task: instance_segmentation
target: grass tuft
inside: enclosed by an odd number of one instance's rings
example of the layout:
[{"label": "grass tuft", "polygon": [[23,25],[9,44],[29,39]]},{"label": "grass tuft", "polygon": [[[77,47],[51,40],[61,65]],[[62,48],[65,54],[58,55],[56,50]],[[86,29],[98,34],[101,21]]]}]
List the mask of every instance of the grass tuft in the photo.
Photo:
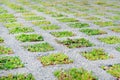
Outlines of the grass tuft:
[{"label": "grass tuft", "polygon": [[46,56],[38,57],[38,58],[44,66],[52,65],[61,64],[68,64],[74,62],[71,60],[69,60],[68,56],[62,53],[58,53],[54,54],[51,54]]}]

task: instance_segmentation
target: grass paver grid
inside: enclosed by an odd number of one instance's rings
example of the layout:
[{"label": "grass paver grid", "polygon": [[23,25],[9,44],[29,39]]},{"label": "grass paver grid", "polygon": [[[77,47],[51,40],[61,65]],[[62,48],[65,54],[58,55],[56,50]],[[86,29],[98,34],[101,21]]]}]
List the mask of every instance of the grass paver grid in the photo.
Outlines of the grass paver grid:
[{"label": "grass paver grid", "polygon": [[[107,13],[112,13],[113,8],[119,10],[117,4],[113,3],[108,4],[107,2],[98,1],[91,3],[94,7],[91,7],[87,1],[81,1],[81,3],[72,0],[70,5],[67,0],[62,2],[55,2],[58,0],[54,0],[51,4],[48,0],[44,2],[37,0],[33,1],[25,0],[27,1],[21,0],[10,0],[10,2],[0,1],[0,3],[3,2],[3,10],[0,6],[0,16],[1,20],[0,21],[3,25],[0,25],[0,32],[5,34],[0,34],[0,53],[4,58],[0,57],[0,61],[2,65],[0,63],[0,69],[7,71],[5,72],[0,70],[0,80],[12,79],[19,80],[19,79],[26,80],[50,80],[48,79],[57,80],[80,80],[78,79],[85,80],[120,80],[119,69],[119,65],[110,66],[106,67],[104,65],[114,64],[119,63],[120,51],[119,42],[120,44],[120,40],[119,31],[120,33],[119,25],[116,26],[115,22],[119,21],[119,15],[118,17],[112,14],[110,14],[106,17],[109,21],[104,20],[103,16],[99,17],[93,15],[98,13],[95,11],[98,10],[99,11],[100,6],[108,6],[112,10]],[[19,73],[13,76],[11,73],[7,78],[6,72],[10,73],[9,69],[14,72],[17,72],[20,68],[24,68],[29,69],[30,74],[26,75]],[[12,48],[2,47],[1,45],[6,44]],[[47,7],[52,7],[59,10],[51,11],[53,10]],[[31,23],[28,27],[22,26],[27,23]],[[95,43],[100,43],[100,45],[91,42],[92,39],[96,41]],[[107,54],[112,53],[114,57],[112,58]],[[64,29],[65,25],[66,32],[61,31],[60,29]],[[13,55],[14,57],[5,57],[4,54],[9,56]],[[21,14],[23,17],[18,16],[14,16],[13,14],[17,15]],[[82,33],[86,34],[88,35],[78,36]],[[83,11],[84,13],[76,14],[80,12],[78,10]],[[55,54],[54,50],[60,53]],[[19,20],[19,18],[23,18],[23,21]],[[22,42],[27,42],[20,44],[19,40]],[[102,71],[101,68],[103,68],[98,65],[104,66]],[[1,77],[2,72],[5,76]],[[85,21],[79,21],[83,18]],[[70,29],[70,32],[67,32],[67,29]],[[11,35],[14,35],[14,38],[11,38]],[[102,45],[103,42],[108,44]],[[89,48],[94,50],[88,51]],[[16,53],[19,57],[15,57]],[[67,38],[72,36],[72,39]],[[100,47],[100,50],[95,48]],[[91,22],[88,22],[85,20],[89,20]],[[8,29],[9,33],[5,30]],[[103,8],[103,14],[105,11]],[[68,13],[65,16],[64,13]],[[98,25],[96,26],[92,25],[90,24]],[[48,36],[52,34],[54,36]],[[61,49],[63,52],[59,52]],[[63,54],[64,51],[67,54]],[[84,53],[78,53],[82,51]],[[89,13],[89,15],[84,15]],[[76,17],[71,15],[76,15]],[[58,22],[56,25],[56,20]],[[109,50],[109,45],[111,45]],[[58,26],[57,24],[62,25]],[[81,7],[77,5],[81,5]],[[62,8],[60,9],[60,5]],[[32,9],[28,8],[32,7]],[[35,10],[35,12],[31,10]],[[77,37],[76,39],[73,37]],[[15,51],[14,53],[12,49]],[[30,34],[27,33],[34,33]],[[46,42],[40,42],[45,41]],[[25,61],[25,66],[24,64]]]}]

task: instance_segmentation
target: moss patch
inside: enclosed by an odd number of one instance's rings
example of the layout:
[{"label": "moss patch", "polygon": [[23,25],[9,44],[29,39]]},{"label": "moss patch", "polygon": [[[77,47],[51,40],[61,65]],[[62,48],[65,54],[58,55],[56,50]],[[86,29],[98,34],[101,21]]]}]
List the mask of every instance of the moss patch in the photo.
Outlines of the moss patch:
[{"label": "moss patch", "polygon": [[44,66],[52,65],[59,64],[68,64],[74,61],[70,60],[69,60],[68,56],[62,53],[58,53],[56,54],[51,54],[47,56],[38,57],[38,58]]}]

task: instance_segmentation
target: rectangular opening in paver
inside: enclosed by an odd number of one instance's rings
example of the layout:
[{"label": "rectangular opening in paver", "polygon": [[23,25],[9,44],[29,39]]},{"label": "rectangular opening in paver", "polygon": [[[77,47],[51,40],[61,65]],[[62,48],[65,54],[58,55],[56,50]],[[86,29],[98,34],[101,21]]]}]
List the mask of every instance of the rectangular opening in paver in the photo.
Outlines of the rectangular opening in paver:
[{"label": "rectangular opening in paver", "polygon": [[98,80],[92,73],[92,72],[87,71],[82,68],[69,68],[71,69],[63,70],[58,70],[54,72],[54,74],[58,79],[59,80]]},{"label": "rectangular opening in paver", "polygon": [[109,73],[110,74],[117,78],[117,80],[119,80],[120,78],[120,64],[113,64],[115,65],[102,66],[102,70],[103,69]]},{"label": "rectangular opening in paver", "polygon": [[[4,54],[2,51],[0,57],[5,55],[12,56],[16,55],[21,56],[21,61],[25,62],[26,67],[23,67],[24,69],[19,68],[14,70],[0,70],[0,80],[37,80],[97,80],[102,79],[107,80],[111,79],[120,80],[120,70],[117,65],[115,68],[114,65],[107,65],[109,66],[104,65],[105,70],[98,66],[102,64],[111,64],[119,62],[119,58],[117,58],[120,52],[120,35],[119,37],[120,31],[120,0],[0,0],[0,16],[0,30],[0,36],[5,40],[0,39],[0,45],[4,46],[6,44],[11,47],[14,51],[23,52],[32,53],[23,55],[17,53],[13,54],[8,53]],[[29,31],[18,29],[14,30],[12,35],[9,31],[16,28],[14,27],[31,27],[34,31]],[[27,71],[28,72],[34,71],[33,72],[35,79],[31,78],[31,76],[28,77],[27,74],[21,74]],[[78,55],[81,55],[82,59],[76,59],[75,62],[71,60],[76,58],[77,54],[74,54],[74,50],[76,52],[80,52]],[[43,37],[45,41],[49,42],[50,46],[55,48],[54,49],[40,44],[44,43]],[[71,56],[65,55],[66,53],[59,53],[62,55],[58,55],[60,50],[64,50],[61,52],[71,52]],[[1,59],[0,62],[0,69],[3,64],[9,65],[10,60],[4,60],[5,63],[1,64]],[[32,64],[31,61],[27,60],[34,59],[36,55],[39,55],[34,62],[36,65]],[[15,64],[11,63],[10,65],[14,66],[18,63],[16,60],[12,60]],[[119,38],[106,38],[109,36],[116,36]],[[39,33],[43,33],[41,32],[45,32],[44,36],[40,36]],[[19,44],[14,43],[15,38],[19,43]],[[88,66],[89,62],[96,63]],[[57,71],[53,73],[57,68],[62,68]],[[37,66],[37,61],[42,64]],[[12,72],[13,75],[5,75]],[[53,44],[55,39],[58,43]],[[73,33],[65,32],[63,31],[69,31]],[[104,38],[103,41],[99,39],[100,38]],[[30,58],[24,61],[24,58]],[[31,34],[38,34],[38,36],[33,35]],[[9,14],[13,15],[13,17],[8,15]],[[110,51],[108,46],[111,46]],[[25,50],[21,51],[22,47]],[[103,71],[100,74],[99,70]],[[76,66],[75,69],[71,67]],[[107,72],[108,69],[111,73]],[[94,76],[97,75],[98,79]],[[13,34],[17,32],[19,34]],[[39,44],[36,46],[33,44]],[[80,68],[81,65],[84,68]],[[96,74],[92,74],[92,70],[94,73]],[[4,77],[1,78],[2,74]],[[22,46],[27,46],[25,48]],[[0,50],[3,51],[2,48]],[[115,59],[115,55],[117,56]],[[18,74],[14,73],[18,72]],[[36,53],[38,54],[31,54]],[[85,64],[78,64],[83,63]],[[7,48],[7,46],[4,47]],[[110,52],[116,52],[115,53]],[[96,66],[91,65],[97,65]]]},{"label": "rectangular opening in paver", "polygon": [[61,17],[65,17],[67,16],[60,13],[49,11],[48,11],[44,13],[49,14],[53,17],[60,18]]},{"label": "rectangular opening in paver", "polygon": [[0,54],[13,54],[14,53],[12,49],[4,46],[0,46]]},{"label": "rectangular opening in paver", "polygon": [[21,4],[28,6],[32,4],[28,1],[24,0],[17,0],[17,2],[23,3]]},{"label": "rectangular opening in paver", "polygon": [[2,18],[0,21],[1,22],[5,23],[16,22],[16,18]]},{"label": "rectangular opening in paver", "polygon": [[22,13],[22,16],[25,17],[36,16],[36,14],[32,12],[25,12],[27,13]]},{"label": "rectangular opening in paver", "polygon": [[40,6],[35,6],[34,9],[37,9],[38,12],[44,12],[49,11],[45,8]]},{"label": "rectangular opening in paver", "polygon": [[106,2],[100,1],[95,1],[94,4],[101,5],[106,5]]},{"label": "rectangular opening in paver", "polygon": [[39,41],[43,41],[43,37],[41,35],[37,34],[19,34],[21,35],[17,35],[16,38],[16,39],[21,41],[24,42],[28,42]]},{"label": "rectangular opening in paver", "polygon": [[11,18],[15,18],[13,14],[3,13],[5,14],[0,14],[0,18],[3,19]]},{"label": "rectangular opening in paver", "polygon": [[86,47],[90,47],[94,45],[94,44],[90,42],[90,41],[85,39],[85,38],[71,39],[68,38],[68,39],[61,41],[57,41],[57,42],[65,45],[69,48],[75,48]]},{"label": "rectangular opening in paver", "polygon": [[56,19],[61,22],[77,22],[79,21],[74,18],[69,18],[65,17],[67,18],[64,18]]},{"label": "rectangular opening in paver", "polygon": [[12,23],[7,23],[3,25],[7,28],[8,28],[21,27],[23,26],[23,24],[18,22],[14,22]]},{"label": "rectangular opening in paver", "polygon": [[32,28],[28,27],[16,27],[11,29],[10,28],[10,33],[14,34],[21,33],[33,32],[34,30]]},{"label": "rectangular opening in paver", "polygon": [[12,69],[24,67],[24,65],[19,58],[20,57],[16,57],[4,56],[5,57],[0,57],[0,70],[7,69]]},{"label": "rectangular opening in paver", "polygon": [[44,30],[56,30],[61,28],[57,25],[52,24],[51,25],[47,25],[39,26]]},{"label": "rectangular opening in paver", "polygon": [[5,13],[6,14],[0,14],[0,22],[15,22],[16,20],[16,19],[13,14],[9,14]]},{"label": "rectangular opening in paver", "polygon": [[60,32],[52,32],[50,33],[56,37],[70,37],[76,35],[69,31],[62,31]]},{"label": "rectangular opening in paver", "polygon": [[96,29],[90,29],[86,28],[88,29],[81,29],[80,31],[88,35],[95,35],[106,34],[106,32],[102,30]]},{"label": "rectangular opening in paver", "polygon": [[11,3],[10,3],[6,5],[10,6],[9,7],[13,9],[17,12],[26,12],[28,11],[21,6],[17,4]]},{"label": "rectangular opening in paver", "polygon": [[54,54],[55,53],[45,56],[38,57],[38,61],[39,59],[43,65],[46,66],[50,65],[63,64],[68,64],[73,62],[73,60],[70,60],[68,56],[63,53],[56,53]]},{"label": "rectangular opening in paver", "polygon": [[90,17],[88,17],[84,19],[91,20],[100,20],[100,18],[96,17],[92,17],[94,16]]},{"label": "rectangular opening in paver", "polygon": [[7,76],[2,76],[1,75],[0,80],[35,80],[35,79],[31,73],[27,74],[23,73],[25,74],[15,74],[17,75],[10,74]]},{"label": "rectangular opening in paver", "polygon": [[117,49],[116,50],[120,52],[120,46],[119,46],[115,48]]},{"label": "rectangular opening in paver", "polygon": [[120,27],[113,27],[115,28],[110,28],[110,30],[112,30],[114,32],[120,33]]},{"label": "rectangular opening in paver", "polygon": [[89,15],[85,13],[81,13],[80,12],[73,14],[78,17],[85,17]]},{"label": "rectangular opening in paver", "polygon": [[4,40],[1,36],[0,38],[0,43],[3,43],[4,41]]},{"label": "rectangular opening in paver", "polygon": [[27,20],[29,21],[36,20],[45,20],[45,18],[41,16],[30,16],[28,17],[24,17],[26,21]]},{"label": "rectangular opening in paver", "polygon": [[101,26],[100,27],[113,26],[114,26],[114,23],[110,21],[105,22],[99,21],[98,22],[94,22],[94,24]]},{"label": "rectangular opening in paver", "polygon": [[88,52],[86,52],[86,51],[81,53],[81,55],[85,57],[86,59],[91,60],[102,60],[109,59],[111,57],[107,54],[109,53],[106,53],[103,49],[99,48],[100,49],[94,49]]},{"label": "rectangular opening in paver", "polygon": [[120,20],[120,16],[112,16],[108,18],[112,19],[110,20]]},{"label": "rectangular opening in paver", "polygon": [[32,23],[37,26],[46,25],[51,24],[51,22],[49,21],[33,21]]},{"label": "rectangular opening in paver", "polygon": [[75,22],[77,23],[71,23],[68,25],[74,28],[84,28],[89,27],[89,24],[85,23]]},{"label": "rectangular opening in paver", "polygon": [[8,13],[7,12],[7,10],[3,9],[5,8],[0,7],[0,14]]},{"label": "rectangular opening in paver", "polygon": [[120,43],[120,37],[114,36],[109,36],[102,38],[103,37],[97,39],[105,43],[110,44],[115,44]]},{"label": "rectangular opening in paver", "polygon": [[28,51],[33,52],[45,52],[54,50],[54,48],[48,43],[37,43],[39,44],[27,45],[29,46],[24,46]]}]

